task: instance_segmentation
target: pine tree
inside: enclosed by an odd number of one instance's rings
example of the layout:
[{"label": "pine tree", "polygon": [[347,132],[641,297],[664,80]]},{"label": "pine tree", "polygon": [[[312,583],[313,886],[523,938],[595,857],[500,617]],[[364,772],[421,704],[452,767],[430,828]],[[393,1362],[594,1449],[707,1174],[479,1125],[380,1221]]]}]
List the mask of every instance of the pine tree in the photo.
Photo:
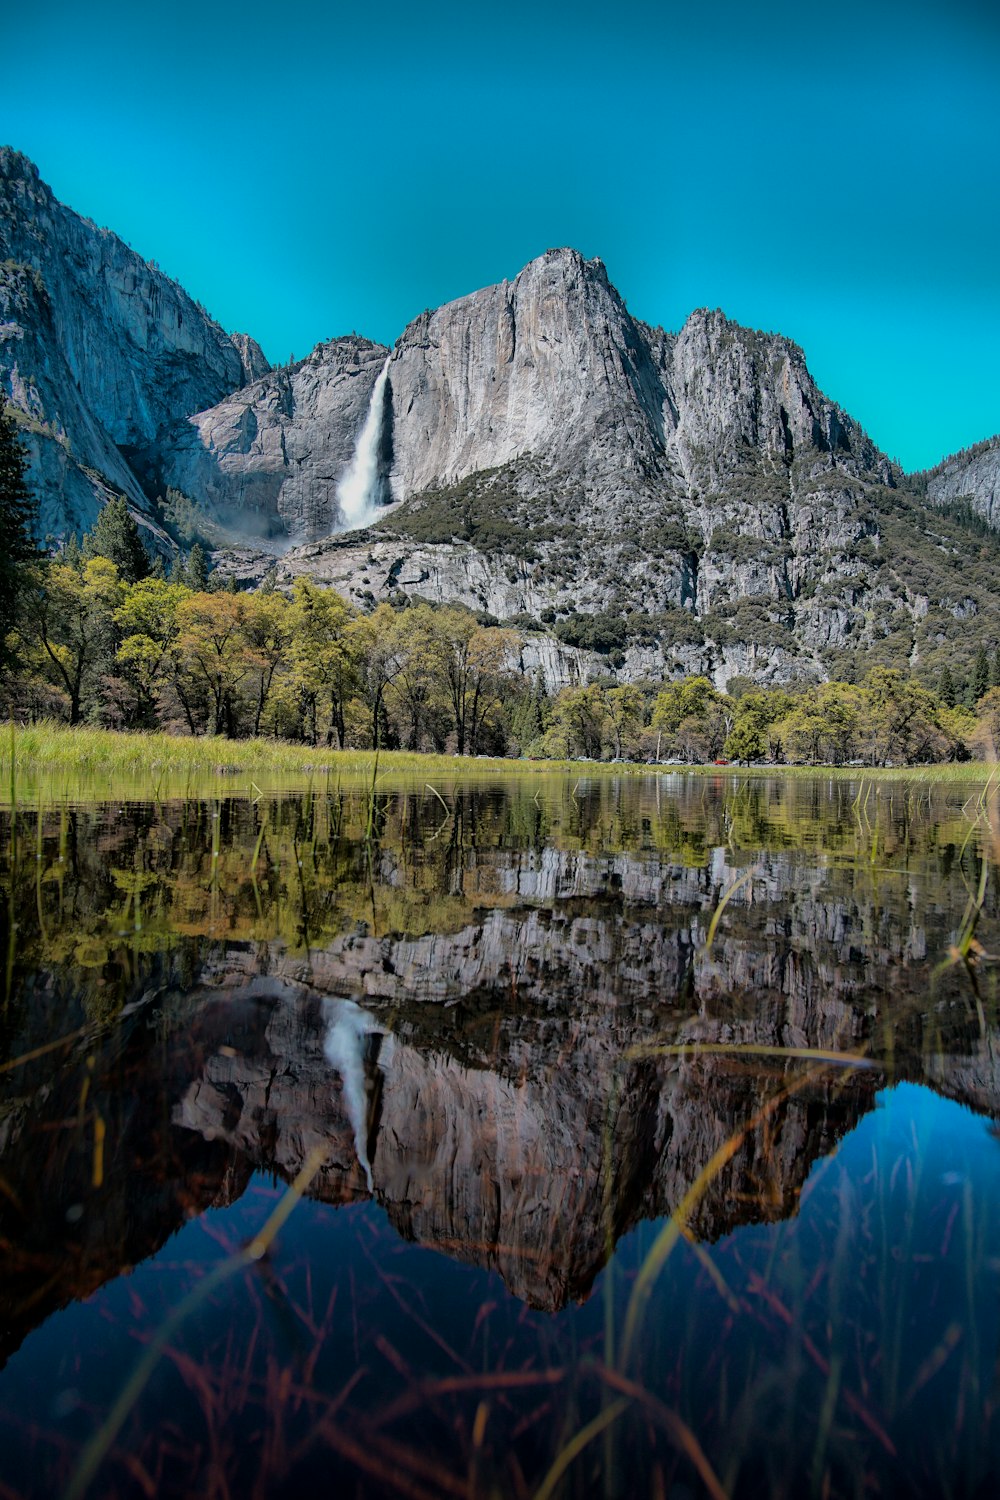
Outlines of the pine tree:
[{"label": "pine tree", "polygon": [[957,698],[957,693],[950,669],[947,664],[942,669],[939,688],[939,697],[945,706],[952,708],[956,706]]},{"label": "pine tree", "polygon": [[184,581],[189,587],[198,592],[203,592],[207,589],[209,576],[209,568],[204,550],[199,543],[195,543],[191,550],[187,560]]},{"label": "pine tree", "polygon": [[0,665],[10,665],[11,661],[7,646],[7,637],[17,622],[22,601],[30,579],[32,565],[39,559],[32,535],[37,518],[37,507],[26,481],[27,458],[12,415],[5,411],[0,414]]},{"label": "pine tree", "polygon": [[971,684],[971,698],[974,705],[985,694],[990,685],[990,669],[989,662],[985,648],[981,645],[977,651],[973,665]]},{"label": "pine tree", "polygon": [[123,581],[132,584],[148,576],[150,569],[149,559],[140,537],[137,525],[130,513],[124,496],[117,496],[107,502],[99,514],[93,529],[84,537],[83,550],[84,558],[105,557],[115,564]]},{"label": "pine tree", "polygon": [[995,649],[991,666],[990,683],[990,687],[1000,687],[1000,644]]}]

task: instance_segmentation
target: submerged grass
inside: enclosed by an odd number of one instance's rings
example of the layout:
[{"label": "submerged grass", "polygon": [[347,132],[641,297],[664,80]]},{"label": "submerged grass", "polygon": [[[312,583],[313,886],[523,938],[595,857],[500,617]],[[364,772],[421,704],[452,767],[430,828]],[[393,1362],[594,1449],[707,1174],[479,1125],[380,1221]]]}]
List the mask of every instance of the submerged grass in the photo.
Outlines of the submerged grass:
[{"label": "submerged grass", "polygon": [[[729,1458],[732,1475],[720,1466],[718,1474],[709,1457],[727,1459],[726,1446],[713,1437],[712,1412],[689,1416],[693,1426],[684,1419],[680,1374],[666,1372],[664,1362],[639,1359],[643,1343],[657,1323],[658,1311],[651,1299],[674,1252],[688,1244],[717,1289],[731,1320],[725,1332],[741,1319],[762,1344],[766,1338],[785,1338],[788,1349],[788,1378],[807,1365],[824,1380],[817,1402],[811,1488],[817,1494],[829,1493],[836,1470],[830,1457],[831,1443],[860,1449],[856,1437],[857,1423],[864,1427],[891,1461],[896,1462],[896,1448],[882,1417],[908,1404],[945,1364],[961,1336],[960,1325],[951,1323],[940,1341],[916,1367],[916,1373],[899,1398],[900,1381],[907,1366],[902,1356],[876,1361],[873,1370],[889,1364],[892,1374],[885,1379],[888,1398],[857,1377],[847,1358],[850,1351],[835,1322],[807,1324],[804,1315],[808,1297],[798,1303],[785,1286],[749,1268],[743,1285],[734,1275],[732,1288],[714,1264],[715,1247],[697,1245],[689,1221],[708,1190],[756,1131],[780,1112],[787,1099],[821,1079],[833,1064],[847,1070],[876,1067],[880,1064],[860,1054],[815,1048],[737,1042],[652,1041],[622,1050],[622,1064],[664,1057],[732,1056],[737,1062],[751,1058],[811,1064],[806,1072],[785,1075],[783,1068],[774,1074],[775,1091],[756,1112],[745,1117],[698,1173],[637,1263],[620,1336],[615,1337],[610,1277],[627,1273],[608,1267],[608,1314],[604,1364],[581,1361],[579,1386],[574,1388],[570,1370],[558,1367],[476,1370],[468,1359],[444,1341],[438,1327],[422,1315],[422,1289],[419,1283],[406,1284],[392,1267],[382,1268],[371,1254],[372,1275],[403,1312],[406,1320],[458,1366],[460,1373],[428,1380],[404,1340],[408,1360],[379,1331],[371,1343],[402,1379],[404,1392],[373,1419],[362,1406],[340,1411],[348,1396],[369,1372],[359,1366],[341,1390],[329,1397],[313,1387],[308,1361],[304,1378],[290,1364],[269,1376],[265,1395],[279,1415],[293,1405],[319,1410],[297,1445],[286,1450],[279,1420],[275,1418],[273,1444],[261,1452],[261,1471],[275,1475],[293,1467],[296,1456],[311,1446],[326,1447],[355,1469],[370,1493],[396,1493],[420,1497],[507,1494],[544,1500],[571,1493],[595,1493],[595,1471],[603,1470],[608,1494],[617,1493],[637,1467],[639,1434],[658,1428],[699,1478],[703,1491],[716,1499],[733,1493],[747,1449],[734,1437]],[[199,1283],[166,1320],[134,1368],[133,1375],[83,1453],[68,1492],[73,1497],[96,1492],[95,1483],[104,1473],[106,1460],[119,1458],[115,1445],[159,1360],[171,1358],[190,1370],[193,1389],[204,1393],[206,1430],[216,1439],[227,1411],[211,1382],[217,1377],[195,1368],[183,1348],[174,1346],[173,1336],[223,1280],[258,1263],[279,1228],[280,1212],[286,1212],[309,1185],[309,1176],[299,1176],[281,1210],[270,1218],[266,1227]],[[869,797],[870,788],[858,794],[856,810],[861,828],[857,850],[858,880],[869,879],[878,851],[878,794]],[[741,906],[734,899],[756,874],[756,864],[735,878],[716,904],[700,954],[710,959],[714,942],[723,948],[725,931],[735,920]],[[539,1440],[535,1466],[524,1475],[517,1460],[516,1436],[533,1424],[545,1422],[548,1409],[558,1412],[556,1394],[569,1411],[565,1426],[552,1417],[553,1446]],[[384,1429],[402,1417],[423,1412],[428,1422],[442,1411],[447,1430],[446,1456],[440,1460],[403,1423],[398,1438]],[[970,886],[970,901],[955,948],[960,957],[969,959],[975,926],[986,896],[985,858]],[[539,1386],[538,1414],[522,1416],[506,1448],[505,1441],[513,1426],[513,1416],[504,1405],[504,1397],[512,1391]],[[369,832],[374,819],[376,771],[372,757],[356,756],[362,775],[357,785],[359,802],[366,806]],[[218,867],[221,836],[217,804],[205,848],[211,859],[210,887],[215,899],[222,883]],[[610,1210],[613,1168],[612,1131],[618,1108],[609,1108],[605,1173],[609,1253],[614,1249]],[[61,1038],[0,1067],[0,1072],[60,1048],[83,1034],[82,1030]],[[833,1269],[820,1267],[806,1289],[812,1294],[821,1272],[831,1283],[851,1251],[848,1242],[838,1243]],[[260,860],[268,861],[266,834],[272,839],[277,835],[261,820],[250,868],[251,881]],[[293,871],[302,869],[304,854],[302,823],[295,823],[294,858],[284,860]],[[567,768],[549,765],[527,767],[494,762],[485,764],[486,775],[509,770],[552,771]],[[447,821],[457,815],[436,787],[425,781],[423,789],[443,806]],[[985,790],[979,800],[975,826],[981,826],[994,806]],[[886,1306],[898,1301],[900,1331],[910,1307],[898,1293],[885,1293]],[[762,1395],[756,1405],[748,1399],[747,1411],[763,1426],[767,1409]],[[400,762],[415,764],[418,777],[425,776],[428,757],[399,757]],[[235,1391],[244,1393],[250,1386],[245,1372],[237,1372],[230,1377]],[[494,1302],[484,1302],[476,1318],[475,1329],[487,1324]],[[898,1258],[906,1264],[921,1247],[906,1240]],[[474,1424],[468,1421],[456,1400],[461,1396],[469,1406],[476,1400]],[[27,836],[24,841],[29,861],[40,847],[41,814],[34,847]],[[315,1363],[326,1323],[314,1330],[311,1323],[305,1326],[316,1336],[316,1351],[308,1357]],[[607,1389],[595,1398],[588,1385],[578,1405],[577,1398],[587,1382],[599,1381]],[[724,1415],[729,1398],[722,1373],[719,1384],[719,1406]],[[498,1436],[484,1446],[484,1439],[493,1409]],[[658,1467],[648,1493],[666,1493]],[[339,830],[343,809],[338,802],[335,813],[332,803],[326,811]],[[308,798],[309,839],[315,839],[312,805],[320,799]],[[230,1492],[220,1468],[214,1493]],[[758,1164],[765,1162],[770,1145],[762,1136],[762,1150],[754,1158]],[[103,1172],[103,1154],[99,1160],[95,1138],[94,1177]],[[375,881],[370,851],[368,864],[373,910]],[[227,1457],[221,1445],[211,1459],[221,1466]],[[114,926],[120,929],[129,913],[127,903]],[[217,1376],[219,1390],[230,1367],[227,1362]],[[599,1441],[607,1445],[604,1463],[598,1458]],[[692,1427],[707,1431],[704,1447]],[[552,1408],[546,1406],[548,1387],[554,1391]],[[726,1272],[739,1271],[739,1262],[729,1262]],[[138,885],[132,897],[138,920]],[[966,1278],[972,1299],[971,1261]],[[621,767],[606,767],[609,774],[621,775]],[[607,1402],[594,1414],[594,1399]],[[869,801],[877,823],[868,822]],[[470,771],[476,772],[484,763],[471,762]],[[198,742],[180,742],[181,746],[198,748]],[[155,1479],[150,1477],[148,1493],[154,1493]],[[616,1086],[612,1097],[615,1102],[622,1096]],[[358,830],[364,825],[363,815],[358,813]],[[244,747],[214,742],[236,750]],[[307,907],[302,885],[302,911]],[[445,760],[454,773],[457,763]],[[426,834],[429,845],[438,835]],[[842,1223],[849,1222],[846,1207]],[[321,756],[327,766],[332,757]],[[833,1457],[840,1462],[840,1448]]]},{"label": "submerged grass", "polygon": [[65,1500],[82,1500],[130,1413],[175,1334],[190,1315],[226,1280],[262,1260],[278,1233],[322,1166],[326,1156],[325,1147],[313,1147],[295,1179],[287,1188],[264,1225],[247,1244],[229,1256],[198,1282],[162,1324],[137,1363],[131,1375],[104,1420],[85,1446],[66,1492]]},{"label": "submerged grass", "polygon": [[44,723],[30,726],[10,725],[10,733],[0,738],[0,793],[6,805],[123,796],[145,800],[177,796],[209,796],[223,789],[258,797],[266,790],[293,790],[333,781],[367,786],[413,779],[426,785],[428,777],[469,780],[495,777],[533,779],[556,776],[646,777],[709,776],[739,782],[779,777],[875,781],[946,782],[981,788],[996,776],[999,768],[976,762],[904,768],[866,768],[787,766],[668,766],[621,762],[507,759],[429,754],[415,752],[318,749],[280,741],[128,732]]}]

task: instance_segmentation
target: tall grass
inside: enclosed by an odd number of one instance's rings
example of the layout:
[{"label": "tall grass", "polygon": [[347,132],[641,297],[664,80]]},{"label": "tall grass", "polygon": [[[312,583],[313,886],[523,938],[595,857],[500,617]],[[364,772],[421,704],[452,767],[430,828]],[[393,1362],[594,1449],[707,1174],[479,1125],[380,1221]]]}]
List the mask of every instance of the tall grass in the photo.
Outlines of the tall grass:
[{"label": "tall grass", "polygon": [[340,782],[370,791],[378,780],[425,782],[428,776],[469,779],[513,775],[566,774],[571,763],[475,759],[394,751],[330,750],[259,739],[231,740],[219,737],[184,737],[43,724],[15,728],[0,743],[0,797],[12,799],[14,786],[21,805],[66,799],[97,799],[103,795],[151,798],[218,795],[221,791],[259,796],[264,790],[303,789]]},{"label": "tall grass", "polygon": [[975,762],[891,769],[765,766],[662,766],[627,763],[592,762],[475,758],[396,751],[328,750],[263,739],[233,740],[220,737],[185,737],[159,733],[134,733],[43,723],[26,727],[11,724],[9,735],[0,736],[0,796],[7,805],[35,805],[38,801],[89,800],[110,797],[151,798],[216,795],[220,790],[257,796],[264,790],[299,789],[335,780],[364,785],[371,794],[378,783],[429,779],[536,778],[568,775],[611,778],[653,776],[660,778],[709,777],[738,783],[769,778],[828,778],[851,781],[945,782],[979,788],[997,774],[997,768]]},{"label": "tall grass", "polygon": [[[488,1344],[483,1334],[481,1371],[460,1345],[455,1353],[442,1342],[441,1328],[423,1317],[424,1286],[418,1276],[408,1286],[397,1266],[384,1265],[392,1249],[380,1241],[372,1247],[370,1279],[380,1281],[394,1305],[390,1321],[374,1325],[371,1347],[403,1383],[398,1398],[373,1411],[367,1384],[356,1407],[345,1405],[356,1384],[380,1378],[360,1362],[343,1387],[331,1395],[276,1368],[273,1387],[259,1380],[252,1397],[269,1400],[276,1432],[292,1408],[319,1412],[307,1433],[292,1429],[298,1443],[292,1454],[323,1444],[357,1471],[371,1493],[399,1493],[434,1500],[434,1495],[512,1494],[519,1500],[549,1500],[568,1493],[595,1493],[599,1477],[605,1479],[607,1496],[623,1494],[630,1478],[638,1473],[643,1441],[653,1453],[655,1428],[671,1447],[714,1500],[736,1491],[738,1482],[757,1460],[757,1431],[768,1429],[770,1407],[764,1381],[748,1375],[741,1391],[738,1352],[741,1337],[762,1350],[761,1371],[772,1371],[793,1390],[810,1375],[816,1390],[815,1417],[802,1422],[807,1464],[802,1474],[811,1474],[813,1494],[834,1493],[845,1452],[861,1466],[869,1463],[866,1433],[895,1464],[898,1415],[942,1367],[961,1337],[971,1346],[973,1319],[949,1324],[941,1342],[920,1362],[907,1366],[905,1332],[916,1315],[899,1267],[927,1259],[925,1244],[916,1237],[917,1219],[908,1216],[901,1240],[884,1224],[899,1160],[891,1165],[892,1178],[873,1165],[874,1182],[881,1192],[872,1211],[853,1216],[846,1195],[842,1212],[821,1223],[821,1242],[831,1252],[800,1271],[790,1258],[781,1274],[772,1275],[767,1260],[749,1258],[744,1275],[740,1260],[696,1239],[695,1211],[732,1161],[759,1136],[749,1156],[758,1168],[767,1170],[774,1139],[769,1133],[790,1098],[818,1085],[836,1067],[841,1077],[883,1066],[884,1057],[866,1055],[879,1041],[875,1031],[859,1053],[753,1042],[678,1040],[675,1025],[665,1017],[663,1033],[630,1047],[626,1031],[616,1055],[623,1077],[630,1064],[656,1059],[730,1057],[734,1070],[749,1072],[765,1059],[774,1061],[766,1096],[756,1110],[742,1108],[735,1113],[736,1126],[677,1198],[671,1214],[628,1248],[618,1266],[611,1260],[616,1244],[612,1214],[616,1166],[612,1148],[620,1100],[627,1097],[616,1076],[611,1086],[604,1139],[605,1159],[600,1192],[609,1258],[605,1284],[604,1355],[598,1359],[599,1337],[591,1329],[582,1359],[576,1345],[539,1337],[536,1354],[549,1362],[505,1369],[505,1333]],[[310,857],[323,840],[329,849],[346,825],[354,841],[371,832],[378,811],[380,829],[388,828],[384,848],[406,850],[405,840],[414,830],[403,812],[395,824],[383,806],[393,799],[376,792],[380,771],[394,758],[402,766],[399,776],[416,776],[424,802],[439,802],[447,821],[459,819],[463,792],[456,799],[446,784],[445,795],[425,779],[431,762],[425,757],[384,757],[379,768],[371,756],[330,757],[283,746],[237,745],[217,740],[206,744],[235,752],[290,751],[293,759],[313,755],[320,767],[305,774],[317,793],[303,798],[301,815],[280,824],[275,814],[292,812],[286,798],[238,809],[254,836],[240,845],[234,834],[222,833],[219,803],[198,822],[191,843],[212,862],[189,871],[195,890],[204,890],[205,931],[217,933],[217,914],[231,882],[245,880],[247,855],[259,922],[262,898],[255,879],[258,866],[288,871],[285,892],[273,891],[270,900],[295,902],[292,926],[308,943],[317,941],[317,928],[310,907]],[[68,1492],[72,1496],[101,1493],[98,1487],[158,1363],[167,1357],[187,1358],[185,1349],[172,1349],[175,1338],[225,1280],[258,1264],[277,1232],[279,1220],[273,1215],[266,1226],[218,1267],[204,1274],[161,1324],[134,1365],[131,1375],[82,1453]],[[880,910],[877,879],[886,880],[878,862],[896,862],[905,873],[909,842],[910,788],[897,789],[895,814],[891,804],[892,791],[864,786],[849,804],[854,789],[838,788],[844,823],[838,832],[841,862],[852,862],[853,879],[841,881],[841,894],[851,890],[858,905]],[[702,1325],[717,1330],[718,1348],[725,1351],[727,1339],[738,1348],[721,1366],[715,1402],[706,1412],[686,1403],[683,1364],[694,1365],[703,1345],[670,1347],[667,1335],[670,1283],[675,1264],[690,1250],[722,1300],[728,1322]],[[752,818],[754,802],[767,802],[773,793],[762,786],[749,791],[739,776],[712,770],[712,776],[727,776],[718,799],[728,812],[711,836],[714,848],[720,846],[725,832],[731,869],[741,849],[754,859],[708,906],[708,887],[698,927],[707,922],[698,956],[706,963],[719,949],[724,962],[727,937],[739,938],[738,918],[751,903],[759,850],[768,843],[766,830]],[[579,767],[440,760],[453,780],[472,774],[573,772],[559,787],[542,788],[541,799],[561,800],[574,839],[583,839],[588,817],[600,831],[602,851],[621,838],[628,848],[651,838],[657,826],[651,809],[659,808],[660,786],[637,783],[626,789],[651,815],[644,833],[641,818],[632,818],[627,835],[606,820],[601,808],[624,794],[610,779],[591,789],[594,805],[588,809],[587,790],[581,790]],[[973,854],[985,847],[999,796],[995,784],[980,796],[970,795],[963,811],[969,826],[961,843],[962,821],[954,812],[946,843],[959,849],[959,868],[969,845],[969,902],[954,949],[971,973],[976,957],[973,934],[987,895],[985,853],[972,877]],[[872,1287],[874,1265],[886,1280],[877,1305],[887,1313],[875,1326],[889,1329],[883,1350],[871,1351],[870,1329],[844,1309],[840,1282],[854,1276],[858,1243],[866,1250],[867,1286]],[[233,1375],[228,1348],[223,1361],[198,1371],[196,1388],[204,1402],[206,1431],[215,1432],[227,1409],[225,1391],[243,1392],[236,1399],[250,1405],[250,1383],[245,1374]],[[396,1308],[458,1367],[441,1377],[429,1358],[420,1363],[405,1340],[398,1350],[387,1337],[399,1321]],[[42,835],[43,811],[40,803],[33,837],[31,816],[23,824],[24,886],[30,903],[33,882],[37,902],[45,841]],[[316,886],[337,889],[338,922],[349,923],[353,916],[352,895],[363,884],[357,873],[350,879],[330,861],[328,877],[314,874]],[[118,883],[124,899],[101,917],[117,941],[127,936],[127,920],[137,924],[140,886]],[[331,1298],[326,1319],[313,1316],[310,1291],[309,1316],[301,1325],[315,1340],[307,1370],[335,1340],[325,1336],[335,1303]],[[462,831],[462,849],[472,837],[476,850],[508,847],[511,829],[501,825],[488,833],[482,828]],[[0,1065],[0,1073],[60,1050],[88,1032],[86,1027]],[[904,992],[893,995],[892,1016],[897,1028],[907,1005],[922,1016],[928,1002],[923,991]],[[418,1422],[430,1423],[438,1412],[444,1412],[448,1437],[440,1459],[430,1437],[424,1443]],[[104,1122],[94,1117],[93,1188],[100,1189],[104,1176]],[[323,797],[322,777],[333,777],[333,786],[360,766],[349,797]],[[371,849],[366,849],[367,879],[371,893],[372,931],[383,930],[374,913],[379,870]],[[781,820],[778,807],[770,809],[774,829],[797,836],[795,847],[806,842],[807,824]],[[507,1397],[536,1386],[540,1397],[537,1411],[513,1411]],[[320,1157],[305,1167],[284,1202],[287,1209],[308,1188]],[[261,1452],[261,1470],[280,1473],[286,1450],[277,1446]],[[233,790],[234,772],[227,765],[215,771],[210,796]],[[476,1312],[469,1350],[497,1304],[492,1295]],[[221,1446],[210,1461],[218,1464],[216,1493],[226,1491],[228,1450]],[[809,1303],[817,1288],[829,1287],[830,1317],[824,1320]],[[971,1228],[966,1235],[969,1259],[965,1270],[970,1308],[975,1292]],[[978,1357],[970,1362],[970,1393],[958,1410],[974,1412]],[[774,788],[775,801],[796,803],[810,797],[809,787],[798,787],[788,794]],[[657,1469],[646,1493],[667,1493],[659,1468],[661,1448],[655,1447]],[[949,1463],[951,1424],[942,1421],[941,1466]],[[242,941],[247,934],[235,925],[235,899],[228,920],[227,939]],[[534,1448],[517,1446],[520,1435],[537,1429],[545,1433]],[[365,1296],[355,1299],[351,1276],[352,1317],[367,1317]],[[529,806],[533,800],[531,784],[518,786],[511,797]],[[415,835],[429,849],[438,835],[421,823]],[[249,776],[248,790],[260,801],[260,765]],[[286,1300],[284,1265],[275,1269],[273,1285]],[[688,799],[694,804],[700,791],[710,804],[714,789],[704,781]],[[15,739],[10,765],[20,782],[23,771]],[[195,930],[197,913],[188,905],[183,915],[189,936]],[[49,807],[50,829],[73,813]],[[556,843],[562,814],[558,806],[551,812],[555,830],[547,836]],[[170,741],[181,749],[205,750],[206,742]],[[872,1244],[880,1233],[888,1248],[877,1261]],[[129,738],[144,744],[163,737],[111,736],[115,744]],[[413,1427],[400,1426],[398,1438],[394,1424],[406,1415],[415,1417]],[[913,1141],[913,1175],[919,1186],[919,1154]],[[959,1479],[938,1492],[965,1493]],[[395,930],[415,931],[410,919],[395,923]],[[167,768],[159,768],[160,785],[170,784]],[[858,1236],[852,1247],[846,1228],[856,1225]],[[94,731],[70,737],[89,744]],[[667,791],[662,799],[665,805],[682,800]],[[260,928],[273,937],[280,928],[271,923]],[[925,795],[923,788],[913,794],[919,810]],[[133,869],[151,875],[144,858]],[[623,773],[621,767],[606,767],[609,778]],[[940,801],[953,805],[962,799],[952,794]],[[888,841],[895,817],[897,845]],[[735,808],[746,827],[727,814]],[[781,1434],[776,1434],[772,1447],[780,1452]],[[837,986],[831,988],[831,1003],[837,1003]],[[397,800],[403,802],[412,795],[408,788]],[[529,1455],[522,1473],[519,1456]],[[863,1493],[859,1486],[839,1493]],[[778,1356],[766,1351],[780,1343]],[[66,922],[79,920],[71,909]],[[614,1315],[617,1295],[621,1319]],[[781,1264],[777,1250],[772,1265]]]}]

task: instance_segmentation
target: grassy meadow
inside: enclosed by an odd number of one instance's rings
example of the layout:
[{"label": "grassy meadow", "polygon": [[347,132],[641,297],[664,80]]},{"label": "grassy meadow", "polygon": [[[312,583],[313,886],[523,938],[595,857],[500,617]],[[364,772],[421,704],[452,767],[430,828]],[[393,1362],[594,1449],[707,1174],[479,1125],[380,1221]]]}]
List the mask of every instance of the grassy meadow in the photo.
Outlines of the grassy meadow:
[{"label": "grassy meadow", "polygon": [[138,799],[239,794],[254,796],[266,791],[299,790],[311,787],[370,786],[375,776],[380,784],[435,784],[478,779],[673,775],[747,778],[828,776],[857,781],[949,782],[977,787],[995,779],[997,767],[976,761],[904,768],[707,765],[647,765],[642,763],[572,760],[537,760],[450,756],[398,751],[330,750],[265,739],[230,739],[216,736],[184,737],[161,733],[136,733],[45,723],[29,726],[10,725],[0,731],[0,805],[69,800]]}]

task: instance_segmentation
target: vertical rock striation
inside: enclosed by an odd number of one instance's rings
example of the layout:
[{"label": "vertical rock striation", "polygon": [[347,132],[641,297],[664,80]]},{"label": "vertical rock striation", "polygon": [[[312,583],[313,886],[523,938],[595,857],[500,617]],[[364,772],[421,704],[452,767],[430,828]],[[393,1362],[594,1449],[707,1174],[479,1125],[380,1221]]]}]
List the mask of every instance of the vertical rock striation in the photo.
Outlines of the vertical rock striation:
[{"label": "vertical rock striation", "polygon": [[1000,435],[945,460],[926,475],[927,495],[933,504],[942,505],[964,502],[994,530],[1000,530]]},{"label": "vertical rock striation", "polygon": [[91,522],[105,490],[101,481],[126,493],[136,506],[145,506],[142,489],[117,449],[150,442],[159,430],[190,411],[201,409],[268,368],[258,345],[245,334],[231,338],[179,286],[116,237],[58,202],[29,159],[9,148],[0,148],[0,390],[22,416],[31,449],[34,475],[42,496],[43,524],[56,531]]},{"label": "vertical rock striation", "polygon": [[[570,249],[549,250],[513,277],[419,316],[391,350],[352,334],[319,345],[306,360],[273,371],[249,335],[228,335],[179,287],[117,239],[58,203],[23,155],[0,150],[0,388],[17,413],[29,445],[45,534],[88,528],[108,491],[120,490],[152,527],[155,500],[173,488],[188,499],[203,535],[217,546],[258,546],[235,571],[259,578],[281,553],[283,582],[303,573],[329,583],[362,605],[401,593],[462,604],[502,619],[560,620],[570,632],[532,647],[552,687],[597,668],[634,680],[695,670],[723,685],[735,674],[776,681],[850,674],[860,651],[908,668],[966,648],[971,618],[984,641],[1000,631],[1000,606],[988,566],[968,567],[968,512],[996,524],[1000,461],[996,439],[908,481],[853,420],[815,386],[800,349],[787,338],[740,327],[718,311],[696,310],[675,334],[632,317],[602,265]],[[386,401],[367,434],[364,496],[392,501],[356,541],[331,536],[370,519],[346,480],[383,368]],[[623,624],[621,648],[596,662],[564,652],[588,641],[573,623],[596,614]]]},{"label": "vertical rock striation", "polygon": [[216,404],[177,423],[132,455],[134,467],[151,493],[176,488],[204,509],[208,521],[224,528],[234,540],[269,539],[275,548],[328,536],[343,523],[337,490],[349,463],[388,349],[352,335],[319,345],[304,361],[270,372]]}]

